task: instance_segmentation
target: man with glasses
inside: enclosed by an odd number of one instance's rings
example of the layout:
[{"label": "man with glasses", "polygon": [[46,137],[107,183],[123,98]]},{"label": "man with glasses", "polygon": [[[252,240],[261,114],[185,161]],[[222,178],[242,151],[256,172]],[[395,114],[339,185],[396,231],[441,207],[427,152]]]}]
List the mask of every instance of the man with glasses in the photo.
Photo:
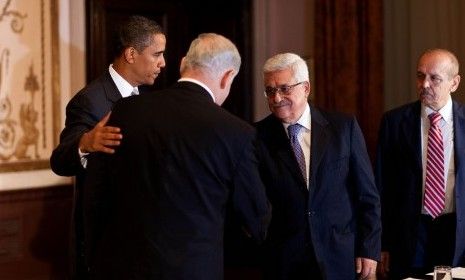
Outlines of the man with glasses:
[{"label": "man with glasses", "polygon": [[374,279],[376,270],[377,261],[380,257],[381,230],[380,215],[380,202],[363,136],[356,119],[339,113],[328,113],[309,105],[310,83],[307,65],[301,57],[292,53],[283,53],[274,56],[267,60],[263,68],[265,93],[272,114],[255,124],[262,142],[261,167],[263,178],[272,207],[272,219],[265,248],[265,279]]}]

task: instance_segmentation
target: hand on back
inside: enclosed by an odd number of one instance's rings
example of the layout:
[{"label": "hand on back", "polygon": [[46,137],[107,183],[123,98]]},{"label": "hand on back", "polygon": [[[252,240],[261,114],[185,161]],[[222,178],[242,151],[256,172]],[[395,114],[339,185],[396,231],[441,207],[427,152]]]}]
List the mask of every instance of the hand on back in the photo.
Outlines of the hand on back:
[{"label": "hand on back", "polygon": [[82,153],[98,152],[102,152],[111,154],[115,152],[115,147],[120,145],[122,137],[119,127],[106,126],[107,121],[108,122],[111,112],[110,112],[99,121],[93,129],[83,134],[80,140],[79,147]]}]

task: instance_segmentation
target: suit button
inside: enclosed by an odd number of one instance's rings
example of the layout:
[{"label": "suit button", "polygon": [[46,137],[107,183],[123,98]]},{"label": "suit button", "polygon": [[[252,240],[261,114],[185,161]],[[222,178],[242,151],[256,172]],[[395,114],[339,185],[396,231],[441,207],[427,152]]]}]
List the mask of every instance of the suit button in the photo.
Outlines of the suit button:
[{"label": "suit button", "polygon": [[315,215],[315,211],[308,211],[307,214],[307,216],[312,217]]}]

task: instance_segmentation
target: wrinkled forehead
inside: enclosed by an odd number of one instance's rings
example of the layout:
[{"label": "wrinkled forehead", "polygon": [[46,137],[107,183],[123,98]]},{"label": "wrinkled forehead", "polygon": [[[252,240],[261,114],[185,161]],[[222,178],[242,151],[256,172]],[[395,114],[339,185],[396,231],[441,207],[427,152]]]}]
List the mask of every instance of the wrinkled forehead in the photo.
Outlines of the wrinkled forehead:
[{"label": "wrinkled forehead", "polygon": [[291,82],[293,82],[293,74],[291,69],[287,68],[285,69],[272,71],[264,73],[264,81],[265,85],[270,85],[268,84],[275,85],[282,85]]},{"label": "wrinkled forehead", "polygon": [[418,62],[417,67],[417,71],[425,74],[434,75],[439,75],[443,76],[448,75],[452,77],[456,75],[458,71],[458,65],[454,61],[451,56],[446,53],[440,52],[430,52],[432,53],[427,53],[421,56]]}]

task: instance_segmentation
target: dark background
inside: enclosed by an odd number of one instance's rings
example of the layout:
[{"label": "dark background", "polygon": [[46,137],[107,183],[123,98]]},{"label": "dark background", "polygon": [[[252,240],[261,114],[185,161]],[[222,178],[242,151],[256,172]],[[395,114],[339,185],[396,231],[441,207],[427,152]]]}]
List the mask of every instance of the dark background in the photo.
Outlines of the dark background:
[{"label": "dark background", "polygon": [[228,38],[235,43],[241,55],[242,61],[241,68],[232,85],[231,92],[223,107],[240,117],[248,121],[252,121],[253,113],[252,71],[251,54],[252,49],[251,42],[251,1],[245,0],[224,1],[202,0],[191,1],[185,0],[139,0],[135,1],[121,0],[88,0],[86,4],[87,26],[87,78],[88,82],[101,75],[112,61],[111,50],[112,35],[116,25],[130,15],[141,15],[153,19],[163,27],[167,38],[167,43],[165,56],[166,66],[154,84],[153,88],[164,88],[174,83],[179,77],[179,64],[181,59],[187,51],[191,41],[201,33],[208,32],[218,33]]}]

